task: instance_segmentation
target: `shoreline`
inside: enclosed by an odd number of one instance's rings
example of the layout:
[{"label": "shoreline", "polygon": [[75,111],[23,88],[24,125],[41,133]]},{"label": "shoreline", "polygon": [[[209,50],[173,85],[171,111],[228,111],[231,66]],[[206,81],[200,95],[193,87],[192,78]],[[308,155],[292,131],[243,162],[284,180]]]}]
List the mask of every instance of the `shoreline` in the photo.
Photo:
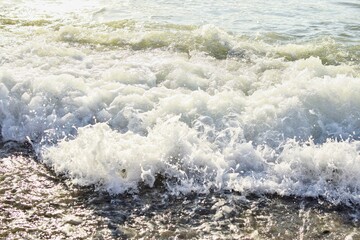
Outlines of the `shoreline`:
[{"label": "shoreline", "polygon": [[1,222],[0,237],[5,239],[28,238],[52,239],[56,238],[81,239],[211,239],[295,239],[357,239],[360,235],[359,212],[354,208],[342,205],[335,206],[327,202],[312,198],[284,197],[276,195],[258,196],[254,195],[245,197],[237,193],[230,193],[192,194],[178,197],[167,194],[160,188],[143,188],[136,194],[126,194],[111,196],[106,193],[96,191],[91,187],[81,187],[71,186],[67,181],[56,176],[42,164],[27,156],[1,156],[0,167],[3,175],[0,182],[0,191],[3,195],[0,199]]}]

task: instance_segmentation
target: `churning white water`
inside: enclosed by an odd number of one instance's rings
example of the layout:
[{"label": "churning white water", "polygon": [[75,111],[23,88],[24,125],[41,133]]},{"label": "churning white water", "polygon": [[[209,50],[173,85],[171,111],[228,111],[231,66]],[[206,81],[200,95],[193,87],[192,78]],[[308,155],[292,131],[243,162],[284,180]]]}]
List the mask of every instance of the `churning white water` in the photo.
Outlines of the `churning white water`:
[{"label": "churning white water", "polygon": [[355,2],[317,1],[298,6],[280,1],[271,4],[272,11],[265,11],[261,1],[187,1],[180,3],[176,1],[78,1],[75,5],[62,1],[0,1],[2,8],[0,12],[0,126],[3,140],[30,141],[42,162],[78,185],[94,185],[111,193],[136,192],[139,185],[153,186],[157,179],[163,180],[168,191],[173,194],[225,190],[247,193],[322,197],[333,203],[360,204],[360,57],[359,4]]}]

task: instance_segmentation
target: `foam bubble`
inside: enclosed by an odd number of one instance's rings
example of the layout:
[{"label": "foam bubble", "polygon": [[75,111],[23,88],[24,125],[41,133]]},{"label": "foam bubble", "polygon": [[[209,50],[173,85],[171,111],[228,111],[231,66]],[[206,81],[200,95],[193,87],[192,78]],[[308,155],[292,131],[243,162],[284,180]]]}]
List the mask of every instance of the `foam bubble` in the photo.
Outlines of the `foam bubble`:
[{"label": "foam bubble", "polygon": [[[210,143],[200,141],[195,131],[182,123],[175,117],[163,122],[159,122],[152,131],[148,132],[147,136],[143,136],[130,132],[124,134],[111,130],[107,124],[101,123],[79,129],[77,138],[68,141],[64,140],[56,146],[48,148],[43,152],[44,162],[51,165],[57,173],[64,173],[76,183],[82,185],[97,184],[113,193],[119,193],[131,190],[136,190],[140,182],[152,187],[158,175],[170,178],[176,178],[181,184],[194,181],[198,174],[210,174],[222,164],[216,160],[212,154]],[[197,185],[189,185],[187,192]],[[206,181],[199,176],[199,180]]]},{"label": "foam bubble", "polygon": [[358,53],[349,53],[348,48],[328,39],[309,41],[305,43],[275,45],[267,41],[231,34],[213,25],[190,26],[131,21],[83,24],[69,24],[38,26],[40,30],[37,35],[27,29],[15,42],[9,30],[4,30],[5,42],[1,58],[0,81],[0,122],[3,140],[31,141],[41,160],[51,167],[59,174],[64,174],[76,184],[85,185],[95,184],[100,189],[115,193],[137,191],[139,184],[153,187],[160,182],[173,194],[227,189],[247,193],[272,193],[303,196],[321,196],[335,203],[358,203],[357,159],[360,124],[359,72],[356,60],[349,60]]}]

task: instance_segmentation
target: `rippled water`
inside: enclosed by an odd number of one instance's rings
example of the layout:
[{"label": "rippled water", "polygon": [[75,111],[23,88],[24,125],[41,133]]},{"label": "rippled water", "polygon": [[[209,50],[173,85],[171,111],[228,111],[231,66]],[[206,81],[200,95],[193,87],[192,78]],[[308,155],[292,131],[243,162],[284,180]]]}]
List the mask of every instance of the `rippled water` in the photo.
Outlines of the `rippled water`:
[{"label": "rippled water", "polygon": [[1,137],[0,184],[1,238],[10,239],[26,238],[123,239],[130,238],[161,239],[290,239],[354,239],[359,238],[358,226],[360,195],[360,83],[360,51],[359,4],[355,1],[314,1],[300,4],[292,1],[149,1],[19,1],[0,1],[0,115]]},{"label": "rippled water", "polygon": [[140,1],[89,1],[83,0],[74,2],[60,1],[15,1],[8,1],[2,0],[2,4],[6,6],[6,15],[25,18],[49,18],[72,22],[74,17],[82,22],[107,22],[116,20],[131,19],[142,21],[153,21],[180,24],[195,25],[213,24],[227,30],[249,34],[271,32],[299,39],[327,35],[349,41],[354,40],[359,40],[359,30],[358,25],[360,8],[358,1],[350,0],[345,1],[333,0],[327,0],[307,1],[300,4],[296,1],[286,1],[278,0],[271,3],[260,1],[250,1],[246,0],[238,1],[213,1],[187,0],[183,1],[171,0],[154,1],[150,0]]}]

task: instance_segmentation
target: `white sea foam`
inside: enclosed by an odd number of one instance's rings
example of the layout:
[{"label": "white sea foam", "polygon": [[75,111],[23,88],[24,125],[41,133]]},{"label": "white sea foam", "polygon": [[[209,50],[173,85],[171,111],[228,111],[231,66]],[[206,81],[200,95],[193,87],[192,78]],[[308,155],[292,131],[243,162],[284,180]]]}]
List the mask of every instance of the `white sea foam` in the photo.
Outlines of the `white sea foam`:
[{"label": "white sea foam", "polygon": [[[54,146],[46,149],[43,156],[46,162],[54,167],[57,172],[65,173],[78,184],[96,184],[114,193],[135,190],[140,182],[153,187],[155,179],[160,176],[164,177],[169,190],[177,192],[201,191],[206,192],[212,189],[227,189],[247,193],[275,193],[289,195],[312,196],[321,196],[335,203],[358,202],[357,175],[359,125],[358,120],[360,101],[357,95],[359,78],[344,75],[343,67],[323,66],[319,59],[311,58],[290,63],[282,63],[284,69],[278,70],[279,81],[271,85],[257,86],[253,94],[247,96],[239,89],[235,91],[226,90],[214,92],[211,85],[206,90],[192,90],[185,87],[165,88],[165,80],[156,86],[140,84],[125,96],[116,97],[111,104],[114,117],[109,116],[109,124],[101,123],[79,129],[79,135],[73,140],[65,140]],[[145,96],[147,104],[135,104]],[[347,141],[341,139],[355,139]]]},{"label": "white sea foam", "polygon": [[26,141],[30,139],[41,160],[59,174],[63,174],[78,185],[95,185],[100,189],[115,193],[137,191],[140,183],[153,188],[159,180],[173,194],[227,189],[247,193],[272,193],[303,196],[320,196],[335,203],[359,203],[359,186],[360,93],[358,52],[327,37],[300,43],[275,43],[265,37],[257,39],[230,33],[210,24],[199,26],[124,20],[101,23],[95,21],[73,24],[57,19],[35,22],[28,19],[1,19],[5,26],[0,29],[4,40],[1,44],[0,69],[0,119],[2,140]]}]

